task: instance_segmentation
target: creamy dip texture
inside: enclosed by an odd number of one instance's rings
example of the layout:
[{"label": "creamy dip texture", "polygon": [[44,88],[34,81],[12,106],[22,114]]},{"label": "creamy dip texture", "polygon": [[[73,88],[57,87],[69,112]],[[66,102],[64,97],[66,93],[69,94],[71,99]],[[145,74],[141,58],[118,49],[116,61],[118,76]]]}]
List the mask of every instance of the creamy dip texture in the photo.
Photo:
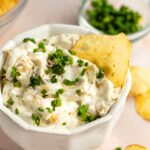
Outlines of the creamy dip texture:
[{"label": "creamy dip texture", "polygon": [[13,49],[4,51],[4,55],[7,57],[3,68],[2,81],[2,85],[3,103],[14,113],[32,125],[42,126],[55,129],[72,129],[106,115],[114,103],[117,99],[119,94],[119,90],[114,88],[114,85],[105,75],[102,68],[99,68],[94,64],[86,60],[81,59],[76,56],[74,52],[70,50],[78,39],[80,35],[72,34],[62,34],[54,36],[48,37],[44,39],[26,38]]}]

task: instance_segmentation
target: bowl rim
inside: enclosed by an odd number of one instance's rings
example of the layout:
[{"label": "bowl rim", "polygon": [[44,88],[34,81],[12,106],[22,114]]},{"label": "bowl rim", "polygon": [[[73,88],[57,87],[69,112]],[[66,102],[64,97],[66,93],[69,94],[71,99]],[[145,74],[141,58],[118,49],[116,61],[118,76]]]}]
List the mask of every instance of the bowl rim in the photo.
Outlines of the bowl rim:
[{"label": "bowl rim", "polygon": [[[104,32],[103,31],[98,29],[91,25],[87,19],[86,17],[85,19],[84,13],[87,9],[89,6],[87,6],[91,4],[90,3],[91,0],[87,1],[86,3],[86,1],[82,4],[80,9],[78,18],[78,22],[80,26],[88,28],[88,29],[93,31],[94,33],[98,33],[107,35],[111,35]],[[149,33],[150,31],[150,22],[140,30],[136,32],[129,34],[127,34],[127,37],[130,39],[128,40],[135,41],[143,37]],[[150,5],[150,1],[148,0],[149,5]],[[80,22],[84,22],[84,26],[82,23]]]},{"label": "bowl rim", "polygon": [[[94,121],[81,126],[74,129],[68,130],[60,130],[47,128],[43,127],[38,127],[31,125],[25,121],[20,117],[15,114],[5,106],[3,105],[2,94],[0,91],[0,110],[5,114],[5,117],[9,117],[12,121],[25,130],[35,131],[38,132],[47,133],[66,136],[69,135],[76,134],[80,132],[82,132],[88,129],[93,128],[98,125],[108,121],[112,119],[116,114],[119,110],[120,107],[125,104],[126,98],[128,94],[131,87],[131,78],[130,71],[128,70],[126,82],[123,87],[120,94],[119,99],[112,107],[108,114]],[[28,37],[34,34],[38,34],[36,33],[40,30],[41,32],[45,30],[47,31],[48,29],[51,30],[55,29],[56,30],[64,30],[63,34],[64,33],[66,33],[75,32],[79,34],[87,34],[94,33],[84,28],[83,28],[79,26],[72,25],[56,24],[47,24],[30,30],[25,32],[18,35],[13,38],[4,45],[0,52],[0,70],[2,69],[4,61],[3,50],[14,46],[24,38],[28,36]],[[1,91],[1,80],[0,82],[0,89]]]},{"label": "bowl rim", "polygon": [[15,6],[7,12],[1,16],[0,17],[0,28],[1,28],[12,21],[13,19],[14,21],[14,18],[18,16],[20,13],[18,12],[21,12],[25,6],[28,0],[19,0],[19,1],[16,6]]}]

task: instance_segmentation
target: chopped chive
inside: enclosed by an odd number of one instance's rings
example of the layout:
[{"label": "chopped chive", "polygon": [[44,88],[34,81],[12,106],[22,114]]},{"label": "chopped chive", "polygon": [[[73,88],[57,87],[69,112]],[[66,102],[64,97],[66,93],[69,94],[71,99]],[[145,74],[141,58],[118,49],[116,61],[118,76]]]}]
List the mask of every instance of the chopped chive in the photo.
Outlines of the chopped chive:
[{"label": "chopped chive", "polygon": [[15,82],[17,79],[16,78],[21,75],[20,74],[19,72],[18,72],[16,67],[12,67],[11,74],[11,76]]},{"label": "chopped chive", "polygon": [[39,51],[36,47],[34,50],[33,48],[33,53],[39,52]]},{"label": "chopped chive", "polygon": [[80,105],[77,110],[77,113],[79,117],[80,117],[82,121],[89,122],[94,121],[96,118],[97,117],[89,114],[88,113],[88,106],[86,105]]},{"label": "chopped chive", "polygon": [[41,42],[38,44],[38,48],[44,49],[45,47],[44,43],[42,42]]},{"label": "chopped chive", "polygon": [[51,108],[47,107],[49,108],[46,108],[48,112],[48,113],[52,113],[52,112]]},{"label": "chopped chive", "polygon": [[72,55],[76,55],[76,52],[71,50],[69,50],[69,53]]},{"label": "chopped chive", "polygon": [[103,78],[104,76],[104,70],[101,68],[99,68],[99,71],[97,75],[97,78]]},{"label": "chopped chive", "polygon": [[45,71],[46,74],[50,74],[51,72],[51,68],[49,68],[46,70]]},{"label": "chopped chive", "polygon": [[21,87],[21,83],[19,81],[15,81],[17,82],[14,82],[14,87]]},{"label": "chopped chive", "polygon": [[96,118],[96,116],[92,115],[88,115],[87,120],[89,122],[91,122],[95,120]]},{"label": "chopped chive", "polygon": [[56,75],[53,75],[50,80],[52,84],[53,83],[56,83],[57,81]]},{"label": "chopped chive", "polygon": [[44,112],[44,109],[40,107],[39,106],[38,111],[43,112]]},{"label": "chopped chive", "polygon": [[76,84],[76,83],[80,82],[80,79],[78,78],[74,79],[76,80],[71,81],[67,79],[64,79],[63,84],[67,86],[71,86]]},{"label": "chopped chive", "polygon": [[51,73],[55,74],[56,75],[62,75],[65,71],[65,66],[68,65],[72,64],[73,63],[73,59],[66,55],[63,51],[64,50],[58,49],[57,48],[55,53],[50,53],[48,56],[48,62],[51,61],[53,65],[52,65],[50,69],[51,69]]},{"label": "chopped chive", "polygon": [[15,114],[18,115],[19,113],[19,111],[17,107],[15,110]]},{"label": "chopped chive", "polygon": [[41,83],[42,81],[40,76],[36,74],[36,75],[33,76],[33,74],[30,78],[30,85],[33,87],[41,85]]},{"label": "chopped chive", "polygon": [[34,38],[27,38],[23,39],[24,44],[25,43],[29,41],[35,44],[36,43]]},{"label": "chopped chive", "polygon": [[45,44],[42,42],[41,41],[38,45],[38,48],[42,50],[42,52],[46,52]]},{"label": "chopped chive", "polygon": [[41,125],[40,124],[40,118],[37,114],[33,113],[32,115],[32,119],[37,126]]},{"label": "chopped chive", "polygon": [[76,89],[76,94],[79,95],[81,95],[81,90],[79,88],[77,91]]},{"label": "chopped chive", "polygon": [[64,93],[64,89],[58,89],[55,94],[55,97],[59,97],[59,95]]},{"label": "chopped chive", "polygon": [[84,61],[83,61],[79,59],[78,58],[77,62],[80,67],[82,67],[84,65]]},{"label": "chopped chive", "polygon": [[64,66],[63,66],[60,64],[54,64],[51,68],[53,74],[60,75],[64,73]]},{"label": "chopped chive", "polygon": [[88,62],[85,62],[84,66],[88,66]]},{"label": "chopped chive", "polygon": [[54,108],[57,107],[61,106],[61,99],[59,98],[57,98],[51,102],[51,104]]},{"label": "chopped chive", "polygon": [[9,98],[7,101],[8,106],[9,105],[13,105],[14,104],[14,100],[13,102],[12,98]]},{"label": "chopped chive", "polygon": [[122,150],[122,148],[121,147],[117,147],[117,148],[114,149],[116,150]]},{"label": "chopped chive", "polygon": [[66,122],[63,122],[62,125],[65,126],[66,124]]},{"label": "chopped chive", "polygon": [[43,89],[41,92],[43,98],[44,97],[49,96],[47,94],[47,90]]},{"label": "chopped chive", "polygon": [[78,115],[82,115],[82,114],[86,113],[88,108],[87,105],[82,105],[78,107],[77,111]]},{"label": "chopped chive", "polygon": [[85,74],[86,70],[86,68],[84,68],[81,73],[81,77],[82,76]]}]

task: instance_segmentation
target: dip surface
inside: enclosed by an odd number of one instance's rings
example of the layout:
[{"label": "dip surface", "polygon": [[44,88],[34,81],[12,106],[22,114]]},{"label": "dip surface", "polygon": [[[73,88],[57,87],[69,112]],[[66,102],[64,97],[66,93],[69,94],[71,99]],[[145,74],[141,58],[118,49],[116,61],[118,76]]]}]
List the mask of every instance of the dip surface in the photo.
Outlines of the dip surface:
[{"label": "dip surface", "polygon": [[70,50],[78,39],[80,35],[72,34],[61,34],[55,36],[47,37],[43,39],[26,38],[14,48],[10,50],[6,50],[3,52],[6,58],[3,68],[3,73],[1,78],[2,82],[2,92],[4,105],[17,115],[26,121],[30,124],[55,129],[72,129],[97,119],[107,114],[110,109],[117,99],[121,88],[115,89],[113,84],[105,75],[102,68],[99,68],[94,64],[86,60],[81,59],[76,56],[74,52]]}]

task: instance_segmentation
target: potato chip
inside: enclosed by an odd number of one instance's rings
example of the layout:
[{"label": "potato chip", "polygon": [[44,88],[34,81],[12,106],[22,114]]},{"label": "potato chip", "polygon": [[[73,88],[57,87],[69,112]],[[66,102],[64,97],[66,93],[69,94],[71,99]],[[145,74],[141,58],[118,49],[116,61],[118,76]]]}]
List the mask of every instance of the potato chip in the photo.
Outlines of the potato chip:
[{"label": "potato chip", "polygon": [[140,145],[135,144],[127,146],[125,150],[149,150],[145,147]]},{"label": "potato chip", "polygon": [[129,61],[131,53],[131,45],[125,34],[121,33],[120,34],[113,36],[102,35],[98,35],[94,34],[86,35],[81,36],[72,49],[72,50],[76,52],[78,57],[89,60],[90,61],[94,63],[99,67],[103,68],[106,76],[115,84],[115,87],[118,87],[123,85],[126,79],[127,71],[128,71]]},{"label": "potato chip", "polygon": [[150,120],[150,90],[147,91],[147,92],[140,95],[136,96],[136,109],[137,111],[140,115],[141,116],[145,119],[148,120]]},{"label": "potato chip", "polygon": [[150,68],[138,67],[130,67],[131,72],[132,76],[132,89],[131,87],[130,95],[134,96],[147,92],[150,88]]},{"label": "potato chip", "polygon": [[16,6],[19,1],[20,0],[0,0],[0,16],[4,14],[10,10],[14,7]]}]

